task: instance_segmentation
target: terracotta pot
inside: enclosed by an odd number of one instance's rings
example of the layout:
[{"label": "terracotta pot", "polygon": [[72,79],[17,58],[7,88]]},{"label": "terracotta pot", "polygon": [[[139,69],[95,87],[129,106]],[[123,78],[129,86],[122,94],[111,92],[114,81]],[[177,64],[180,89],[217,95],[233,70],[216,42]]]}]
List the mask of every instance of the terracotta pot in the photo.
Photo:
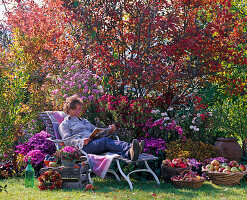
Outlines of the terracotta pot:
[{"label": "terracotta pot", "polygon": [[217,140],[214,146],[216,147],[220,155],[226,158],[228,161],[235,160],[239,162],[241,159],[243,154],[242,149],[238,142],[237,143],[237,139],[232,137],[227,137],[229,138],[217,138]]}]

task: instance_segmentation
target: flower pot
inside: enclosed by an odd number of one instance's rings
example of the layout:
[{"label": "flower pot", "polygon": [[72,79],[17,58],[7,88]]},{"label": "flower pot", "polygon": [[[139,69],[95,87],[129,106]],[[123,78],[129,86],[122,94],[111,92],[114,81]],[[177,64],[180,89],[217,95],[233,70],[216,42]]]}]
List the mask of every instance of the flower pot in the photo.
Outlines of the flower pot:
[{"label": "flower pot", "polygon": [[67,167],[74,167],[75,162],[73,161],[65,160],[61,160],[62,164]]},{"label": "flower pot", "polygon": [[238,162],[241,160],[243,153],[242,154],[242,149],[238,142],[237,143],[237,139],[232,137],[228,137],[230,138],[217,138],[217,140],[214,146],[216,147],[219,154],[227,159],[228,161],[235,160]]}]

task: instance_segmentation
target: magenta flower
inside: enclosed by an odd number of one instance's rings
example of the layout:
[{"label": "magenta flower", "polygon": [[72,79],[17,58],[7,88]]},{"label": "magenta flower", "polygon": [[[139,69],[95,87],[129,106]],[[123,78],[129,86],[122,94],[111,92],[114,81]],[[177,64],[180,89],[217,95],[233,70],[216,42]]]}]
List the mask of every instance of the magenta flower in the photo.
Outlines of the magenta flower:
[{"label": "magenta flower", "polygon": [[64,152],[71,153],[75,151],[76,149],[73,147],[69,146],[65,146],[62,150]]}]

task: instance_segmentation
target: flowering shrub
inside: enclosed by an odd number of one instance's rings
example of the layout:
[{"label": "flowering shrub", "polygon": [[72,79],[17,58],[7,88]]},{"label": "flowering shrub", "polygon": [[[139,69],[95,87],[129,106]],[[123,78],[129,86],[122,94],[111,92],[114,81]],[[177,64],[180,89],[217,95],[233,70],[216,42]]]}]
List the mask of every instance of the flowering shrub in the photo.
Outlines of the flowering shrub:
[{"label": "flowering shrub", "polygon": [[145,124],[147,120],[151,117],[151,110],[150,105],[146,99],[136,99],[132,100],[124,96],[116,96],[108,94],[104,94],[96,100],[94,106],[96,114],[99,118],[101,120],[106,124],[116,123],[117,127],[131,132],[131,136],[129,136],[129,139],[142,136],[145,136],[142,128]]},{"label": "flowering shrub", "polygon": [[79,159],[80,158],[80,154],[78,150],[76,148],[69,146],[65,146],[64,148],[55,152],[55,156],[59,159],[63,160],[74,161]]},{"label": "flowering shrub", "polygon": [[25,156],[25,161],[27,161],[27,159],[30,155],[32,163],[33,164],[37,166],[43,166],[43,161],[46,154],[52,155],[56,150],[54,143],[46,139],[50,137],[50,134],[44,131],[39,132],[41,133],[37,133],[32,136],[28,141],[27,143],[21,144],[15,147],[17,148],[16,153],[21,154]]},{"label": "flowering shrub", "polygon": [[32,136],[28,141],[27,143],[21,144],[15,147],[17,148],[16,153],[19,153],[25,155],[30,151],[33,150],[40,150],[43,154],[47,154],[51,155],[56,151],[56,147],[55,147],[54,143],[46,139],[50,137],[50,134],[44,131],[39,132],[41,133],[37,133]]},{"label": "flowering shrub", "polygon": [[206,143],[210,142],[211,144],[214,140],[214,137],[210,135],[208,130],[212,128],[210,118],[212,115],[208,110],[208,105],[204,104],[202,98],[195,92],[189,92],[186,96],[182,96],[179,101],[173,102],[173,104],[167,107],[161,106],[162,102],[166,102],[171,103],[171,99],[170,101],[169,98],[157,98],[157,103],[151,103],[157,107],[153,107],[152,114],[153,114],[152,118],[148,119],[143,130],[146,131],[146,135],[151,133],[153,137],[158,137],[155,135],[162,135],[161,137],[165,139],[168,142],[173,141],[179,139],[191,139],[197,141],[202,141]]},{"label": "flowering shrub", "polygon": [[[48,77],[53,81],[53,85],[52,97],[54,101],[55,105],[54,105],[56,109],[61,109],[63,105],[64,100],[68,97],[76,94],[82,98],[85,102],[86,103],[85,105],[89,102],[94,100],[96,94],[100,93],[100,90],[97,89],[97,84],[94,84],[98,81],[97,80],[98,77],[94,74],[88,69],[84,68],[84,70],[79,61],[72,62],[74,61],[68,57],[65,64],[59,67],[64,70],[62,70],[59,76],[52,76]],[[86,106],[84,109],[85,111],[87,110]]]},{"label": "flowering shrub", "polygon": [[43,163],[44,159],[46,154],[44,153],[40,150],[32,150],[28,152],[25,157],[24,161],[27,162],[29,157],[31,157],[31,163],[37,165],[41,163]]},{"label": "flowering shrub", "polygon": [[145,141],[144,152],[147,153],[159,155],[160,150],[162,153],[166,148],[166,143],[163,139],[159,138],[146,138],[142,137],[137,139],[140,141],[143,140]]},{"label": "flowering shrub", "polygon": [[176,119],[176,120],[183,129],[185,137],[191,139],[195,141],[202,141],[206,143],[211,142],[212,142],[211,137],[207,130],[210,129],[210,125],[211,123],[210,118],[212,115],[208,110],[208,105],[204,105],[202,98],[195,93],[190,93],[188,96],[184,97],[183,103],[182,103],[178,105],[172,109],[168,109],[168,115],[169,115],[171,119]]}]

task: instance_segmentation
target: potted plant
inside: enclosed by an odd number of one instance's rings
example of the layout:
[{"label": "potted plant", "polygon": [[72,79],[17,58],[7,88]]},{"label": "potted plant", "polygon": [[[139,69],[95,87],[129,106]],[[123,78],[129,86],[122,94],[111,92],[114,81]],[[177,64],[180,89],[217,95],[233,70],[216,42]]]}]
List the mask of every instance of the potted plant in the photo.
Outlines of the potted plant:
[{"label": "potted plant", "polygon": [[60,150],[56,151],[55,154],[56,157],[61,160],[62,164],[68,167],[73,167],[76,160],[78,160],[80,158],[80,154],[78,150],[75,148],[70,146],[66,146]]}]

